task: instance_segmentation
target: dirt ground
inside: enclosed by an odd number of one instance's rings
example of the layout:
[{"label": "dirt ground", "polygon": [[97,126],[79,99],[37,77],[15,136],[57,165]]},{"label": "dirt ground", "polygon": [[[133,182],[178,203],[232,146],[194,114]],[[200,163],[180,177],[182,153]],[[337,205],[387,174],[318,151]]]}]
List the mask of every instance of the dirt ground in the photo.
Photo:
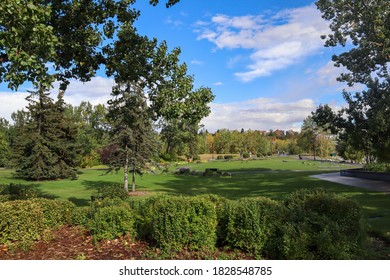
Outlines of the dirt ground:
[{"label": "dirt ground", "polygon": [[219,250],[212,253],[202,252],[189,252],[185,251],[168,255],[164,254],[158,249],[149,246],[144,242],[132,242],[129,237],[124,237],[113,240],[106,240],[96,243],[85,229],[78,227],[63,226],[58,230],[53,232],[50,239],[35,242],[29,250],[18,249],[0,244],[0,260],[130,260],[163,259],[189,260],[200,259],[251,259],[253,258],[240,252],[233,251]]},{"label": "dirt ground", "polygon": [[63,226],[58,230],[54,232],[52,237],[48,240],[42,240],[35,243],[31,249],[27,250],[11,248],[5,245],[0,245],[0,259],[23,260],[75,260],[79,259],[100,260],[140,259],[147,247],[146,243],[133,243],[128,238],[124,238],[108,241],[103,241],[96,244],[86,230],[76,227]]}]

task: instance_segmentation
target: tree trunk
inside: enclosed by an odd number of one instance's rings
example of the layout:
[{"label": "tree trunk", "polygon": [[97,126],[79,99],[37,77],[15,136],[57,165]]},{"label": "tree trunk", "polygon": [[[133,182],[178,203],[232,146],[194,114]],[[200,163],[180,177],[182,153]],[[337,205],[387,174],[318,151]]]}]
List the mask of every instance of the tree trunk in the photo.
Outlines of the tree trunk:
[{"label": "tree trunk", "polygon": [[135,192],[135,173],[136,169],[135,171],[136,165],[135,167],[135,162],[133,159],[133,167],[132,176],[131,187],[131,191],[134,192]]},{"label": "tree trunk", "polygon": [[135,174],[136,170],[134,165],[133,167],[132,176],[132,192],[135,192]]},{"label": "tree trunk", "polygon": [[125,160],[124,171],[124,188],[126,192],[129,192],[128,187],[128,171],[129,159],[127,147],[126,148]]}]

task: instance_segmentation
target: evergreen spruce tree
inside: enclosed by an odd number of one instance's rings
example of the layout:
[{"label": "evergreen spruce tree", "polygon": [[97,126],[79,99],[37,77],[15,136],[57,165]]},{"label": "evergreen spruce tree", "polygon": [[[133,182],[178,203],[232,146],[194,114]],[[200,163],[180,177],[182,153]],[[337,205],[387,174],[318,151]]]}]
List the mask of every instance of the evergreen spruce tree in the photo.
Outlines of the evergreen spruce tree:
[{"label": "evergreen spruce tree", "polygon": [[62,90],[58,96],[52,112],[52,133],[50,133],[53,141],[51,147],[51,149],[57,157],[57,162],[55,167],[57,168],[61,178],[70,178],[77,179],[77,168],[80,163],[80,148],[77,139],[78,132],[75,124],[72,120],[70,116],[66,114],[66,104],[63,99],[64,93]]},{"label": "evergreen spruce tree", "polygon": [[77,156],[75,148],[76,131],[64,113],[64,104],[61,93],[56,103],[43,88],[39,88],[36,92],[31,92],[27,99],[30,103],[27,107],[28,113],[25,120],[21,121],[16,127],[17,136],[13,145],[13,162],[16,168],[17,175],[24,178],[32,180],[42,180],[62,178],[76,178]]},{"label": "evergreen spruce tree", "polygon": [[116,148],[110,159],[110,170],[117,170],[124,167],[124,189],[129,193],[129,172],[132,176],[132,191],[135,191],[135,178],[136,173],[140,173],[147,163],[151,161],[158,148],[157,136],[153,129],[151,118],[148,112],[148,108],[142,88],[135,83],[128,82],[124,85],[114,86],[112,94],[113,98],[107,103],[109,104],[107,118],[111,121],[112,127],[112,140],[111,145],[114,145]]}]

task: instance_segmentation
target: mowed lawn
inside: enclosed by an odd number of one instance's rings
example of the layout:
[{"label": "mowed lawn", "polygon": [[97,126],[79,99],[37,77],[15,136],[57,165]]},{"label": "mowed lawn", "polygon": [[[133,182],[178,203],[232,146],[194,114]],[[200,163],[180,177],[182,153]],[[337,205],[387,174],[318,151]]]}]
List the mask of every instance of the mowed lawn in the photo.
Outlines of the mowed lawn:
[{"label": "mowed lawn", "polygon": [[[363,207],[371,230],[376,230],[390,237],[390,196],[381,193],[324,181],[310,177],[310,175],[337,171],[341,169],[353,168],[357,166],[342,164],[335,164],[327,162],[301,161],[293,158],[283,157],[275,157],[261,160],[239,161],[216,161],[204,163],[195,163],[175,165],[171,165],[171,171],[186,167],[193,171],[203,172],[207,168],[217,168],[222,171],[231,173],[231,176],[174,175],[173,173],[159,174],[145,174],[141,177],[137,176],[137,190],[146,191],[152,194],[157,193],[166,193],[176,195],[188,195],[213,194],[233,199],[245,197],[264,196],[276,199],[281,199],[286,195],[294,191],[304,188],[308,189],[321,188],[346,196],[358,201]],[[30,182],[13,178],[12,171],[2,169],[0,173],[0,184],[18,183],[23,184],[33,184],[45,196],[55,198],[69,200],[80,206],[85,206],[90,203],[91,195],[95,194],[98,188],[114,184],[121,188],[123,183],[123,172],[107,174],[101,169],[82,169],[78,180],[62,180],[39,182]]]}]

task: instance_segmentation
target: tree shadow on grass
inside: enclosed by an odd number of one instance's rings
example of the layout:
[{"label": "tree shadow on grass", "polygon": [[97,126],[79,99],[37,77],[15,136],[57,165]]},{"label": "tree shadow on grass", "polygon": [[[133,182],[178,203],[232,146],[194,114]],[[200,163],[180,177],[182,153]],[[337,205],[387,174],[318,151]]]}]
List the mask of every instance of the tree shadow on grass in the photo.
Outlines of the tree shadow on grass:
[{"label": "tree shadow on grass", "polygon": [[[13,183],[9,184],[8,184],[6,192],[7,191],[10,195],[19,196],[26,196],[33,195],[40,198],[52,199],[56,199],[59,197],[57,196],[52,194],[41,190],[40,187],[41,185],[37,183],[27,183],[29,184],[17,183],[15,184]],[[32,191],[33,193],[30,192]]]},{"label": "tree shadow on grass", "polygon": [[319,172],[317,171],[302,171],[298,172],[290,170],[284,170],[280,172],[251,172],[251,169],[248,173],[242,172],[235,174],[230,177],[222,176],[207,176],[195,175],[172,176],[172,180],[155,182],[156,187],[154,191],[160,191],[176,195],[184,194],[188,195],[207,194],[213,194],[228,198],[235,199],[244,197],[265,196],[277,199],[281,199],[289,193],[302,189],[324,188],[332,192],[340,193],[351,192],[361,192],[361,190],[338,184],[320,180],[308,176]]},{"label": "tree shadow on grass", "polygon": [[74,197],[70,197],[68,200],[75,204],[76,206],[80,207],[89,206],[91,201],[87,199],[78,198]]},{"label": "tree shadow on grass", "polygon": [[83,180],[81,184],[86,187],[84,189],[96,191],[100,191],[105,188],[118,186],[118,187],[122,186],[122,184],[117,182],[103,181],[97,181]]}]

